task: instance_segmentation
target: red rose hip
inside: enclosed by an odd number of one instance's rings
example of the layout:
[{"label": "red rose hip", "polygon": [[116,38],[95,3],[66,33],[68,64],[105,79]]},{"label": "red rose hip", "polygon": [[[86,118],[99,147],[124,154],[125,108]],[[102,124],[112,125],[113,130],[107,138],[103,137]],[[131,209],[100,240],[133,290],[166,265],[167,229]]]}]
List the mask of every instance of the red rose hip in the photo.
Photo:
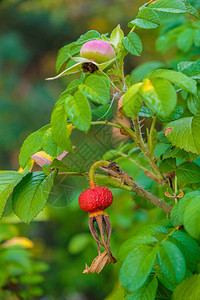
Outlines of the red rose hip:
[{"label": "red rose hip", "polygon": [[96,212],[101,211],[105,209],[111,205],[113,200],[113,196],[111,191],[108,188],[100,186],[97,186],[93,188],[90,188],[82,192],[79,197],[79,205],[82,210],[88,212]]},{"label": "red rose hip", "polygon": [[108,42],[100,40],[95,40],[87,42],[82,46],[82,47],[80,51],[80,56],[84,58],[92,60],[97,63],[103,63],[115,58],[115,52],[113,48]]}]

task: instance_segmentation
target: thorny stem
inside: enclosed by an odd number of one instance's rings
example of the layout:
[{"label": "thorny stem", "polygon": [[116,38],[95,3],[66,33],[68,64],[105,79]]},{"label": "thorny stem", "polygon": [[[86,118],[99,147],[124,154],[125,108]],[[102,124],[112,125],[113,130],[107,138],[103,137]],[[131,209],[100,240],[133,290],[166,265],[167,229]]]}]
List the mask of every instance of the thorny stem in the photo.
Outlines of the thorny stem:
[{"label": "thorny stem", "polygon": [[[119,129],[122,134],[130,137],[131,138],[135,141],[137,141],[136,136],[134,132],[134,131],[127,127],[119,123],[113,123],[106,120],[104,121],[95,121],[91,122],[91,125],[106,125],[117,128],[118,129]],[[72,128],[73,129],[77,128],[73,125]],[[123,134],[122,132],[123,130]]]},{"label": "thorny stem", "polygon": [[138,145],[149,162],[152,169],[160,182],[162,182],[164,179],[163,175],[161,173],[158,168],[158,166],[155,162],[154,159],[146,146],[143,139],[140,126],[138,117],[132,119],[133,121],[134,128],[136,137],[138,141]]},{"label": "thorny stem", "polygon": [[87,173],[77,172],[60,172],[56,175],[59,176],[59,175],[62,176],[62,175],[69,176],[87,176],[88,173],[86,172]]},{"label": "thorny stem", "polygon": [[95,121],[90,123],[92,124],[90,125],[106,125],[120,129],[123,125],[118,124],[106,121]]},{"label": "thorny stem", "polygon": [[175,194],[177,194],[178,190],[177,177],[176,175],[175,178],[175,184],[174,182],[175,190]]},{"label": "thorny stem", "polygon": [[174,185],[174,193],[175,199],[175,203],[177,203],[177,195],[178,189],[177,180],[177,176],[175,176]]},{"label": "thorny stem", "polygon": [[142,188],[143,187],[138,186],[130,176],[125,172],[123,172],[117,165],[118,169],[118,172],[116,168],[115,170],[109,168],[109,166],[107,167],[101,167],[102,170],[111,176],[112,180],[113,180],[119,183],[127,185],[131,187],[133,192],[134,192],[138,195],[144,198],[163,210],[168,214],[172,213],[171,212],[171,207],[158,198]]},{"label": "thorny stem", "polygon": [[149,136],[150,146],[150,150],[149,150],[152,156],[154,156],[153,141],[153,135],[156,123],[156,117],[153,117],[153,118],[150,131]]},{"label": "thorny stem", "polygon": [[135,134],[134,131],[127,127],[119,123],[115,123],[109,122],[107,120],[105,121],[99,121],[91,122],[91,125],[106,125],[120,129],[120,132],[124,135],[128,136],[133,139],[133,140],[137,142],[137,139]]},{"label": "thorny stem", "polygon": [[122,59],[119,63],[118,67],[120,71],[120,74],[118,75],[119,83],[120,81],[121,93],[122,93],[126,91],[125,81],[124,70],[124,63]]},{"label": "thorny stem", "polygon": [[[138,144],[141,150],[149,162],[152,169],[156,176],[158,180],[158,182],[162,182],[163,184],[164,179],[165,179],[161,172],[159,171],[158,166],[154,160],[154,158],[146,146],[143,139],[140,126],[138,117],[134,118],[133,117],[134,131],[130,130],[129,129],[128,136],[130,137]],[[122,81],[123,81],[123,85],[126,91],[124,72],[124,67],[122,62],[119,68],[121,72],[121,73],[119,76],[119,80]],[[150,131],[150,138],[152,138],[153,131],[155,127],[156,122],[156,118],[153,118],[153,120]],[[132,32],[135,30],[135,26],[133,26],[130,32]],[[120,128],[123,129],[123,126]]]}]

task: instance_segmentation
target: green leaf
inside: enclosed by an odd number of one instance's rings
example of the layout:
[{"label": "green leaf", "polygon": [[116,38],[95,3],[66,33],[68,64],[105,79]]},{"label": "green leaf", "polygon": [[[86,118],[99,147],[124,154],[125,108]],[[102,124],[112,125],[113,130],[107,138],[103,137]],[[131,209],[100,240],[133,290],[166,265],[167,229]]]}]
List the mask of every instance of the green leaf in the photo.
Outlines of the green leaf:
[{"label": "green leaf", "polygon": [[127,289],[133,292],[140,288],[145,282],[147,280],[148,276],[151,271],[156,259],[157,253],[157,249],[149,246],[146,246],[140,245],[128,254],[120,270],[120,281],[123,286]]},{"label": "green leaf", "polygon": [[144,84],[142,88],[141,89],[141,95],[143,96],[145,104],[149,107],[150,111],[151,110],[160,116],[164,118],[168,117],[174,110],[176,105],[177,99],[176,91],[175,90],[173,86],[167,80],[158,78],[152,78],[150,83],[150,79],[146,79]]},{"label": "green leaf", "polygon": [[122,142],[117,148],[117,150],[123,153],[124,153],[131,150],[136,147],[136,143],[135,142],[127,144],[129,143],[125,142]]},{"label": "green leaf", "polygon": [[169,49],[177,44],[177,34],[179,33],[173,34],[172,35],[172,30],[170,31],[164,35],[161,35],[156,41],[156,50],[161,53],[163,54],[167,52]]},{"label": "green leaf", "polygon": [[41,211],[42,211],[47,201],[50,191],[52,187],[55,175],[55,171],[48,176],[47,176],[41,172],[33,172],[35,173],[30,173],[25,176],[15,188],[13,192],[12,203],[14,212],[23,222],[28,223]]},{"label": "green leaf", "polygon": [[130,76],[134,84],[135,83],[142,81],[144,77],[147,73],[156,69],[159,69],[165,66],[164,65],[162,62],[156,61],[152,61],[150,62],[144,63],[138,66],[131,72]]},{"label": "green leaf", "polygon": [[147,234],[145,235],[137,235],[129,239],[122,244],[119,250],[118,257],[121,260],[119,261],[124,261],[128,254],[132,251],[137,247],[141,245],[146,245],[151,246],[157,243],[158,241],[156,238],[151,235]]},{"label": "green leaf", "polygon": [[151,300],[149,299],[154,300],[156,296],[158,286],[158,282],[157,278],[153,278],[149,277],[143,286],[133,293],[127,296],[127,300]]},{"label": "green leaf", "polygon": [[184,2],[186,9],[187,13],[197,18],[198,19],[200,18],[199,15],[199,14],[196,8],[190,4],[187,0],[184,0]]},{"label": "green leaf", "polygon": [[[163,273],[158,273],[157,278],[160,284],[161,283],[168,291],[172,291],[172,293],[175,289],[177,284],[174,282],[168,280]],[[171,300],[171,298],[169,299]]]},{"label": "green leaf", "polygon": [[147,235],[145,234],[155,235],[160,234],[164,233],[162,234],[167,234],[167,232],[164,226],[158,225],[159,224],[155,224],[151,225],[148,225],[144,227],[139,230],[138,234],[143,235],[141,234]]},{"label": "green leaf", "polygon": [[199,166],[193,162],[185,162],[181,164],[180,164],[177,169],[176,171],[176,175],[178,178],[178,180],[188,183],[196,183],[200,182],[200,166]]},{"label": "green leaf", "polygon": [[130,117],[132,117],[136,116],[139,112],[143,104],[143,100],[140,93],[139,92],[141,88],[142,83],[137,83],[129,88],[125,94],[123,100],[123,109],[126,115]]},{"label": "green leaf", "polygon": [[49,125],[46,125],[41,128],[27,137],[24,142],[20,150],[19,159],[19,163],[22,168],[24,168],[26,165],[31,156],[42,149],[42,143],[43,137],[46,131],[49,127]]},{"label": "green leaf", "polygon": [[68,94],[65,100],[67,108],[67,113],[70,120],[79,130],[86,132],[90,129],[91,123],[91,108],[89,103],[87,99],[84,94],[80,91],[76,91],[74,95],[69,97]]},{"label": "green leaf", "polygon": [[185,150],[186,151],[190,151],[197,154],[200,154],[200,115],[195,115],[197,116],[191,117],[181,118],[181,119],[174,121],[168,124],[165,128],[165,135],[172,144],[173,145],[180,148]]},{"label": "green leaf", "polygon": [[[63,65],[65,63],[70,59],[69,55],[72,56],[78,54],[80,52],[81,46],[79,46],[77,47],[75,42],[72,43],[61,48],[58,53],[56,64],[56,72],[58,73]],[[72,46],[73,48],[72,50]]]},{"label": "green leaf", "polygon": [[111,294],[110,294],[104,299],[107,300],[124,300],[128,299],[126,297],[126,292],[125,290],[121,285],[120,283],[117,287],[115,285],[114,289]]},{"label": "green leaf", "polygon": [[113,106],[109,103],[107,104],[106,104],[102,106],[98,107],[100,108],[94,109],[92,111],[92,115],[94,115],[104,120],[105,119],[106,119],[112,114],[113,110]]},{"label": "green leaf", "polygon": [[127,75],[126,75],[125,79],[125,83],[128,89],[129,88],[133,85],[133,82],[129,74]]},{"label": "green leaf", "polygon": [[195,30],[194,40],[194,44],[196,47],[200,47],[200,30],[198,29]]},{"label": "green leaf", "polygon": [[159,169],[162,173],[166,173],[174,171],[176,168],[176,159],[174,158],[169,158],[164,160],[160,163],[159,168]]},{"label": "green leaf", "polygon": [[189,204],[193,198],[197,198],[200,199],[200,192],[198,191],[192,191],[194,192],[187,193],[179,202],[174,205],[172,209],[171,215],[170,217],[172,222],[175,227],[180,225],[183,224],[184,213],[186,209],[186,208]]},{"label": "green leaf", "polygon": [[25,167],[23,168],[19,167],[21,168],[17,171],[20,173],[24,175],[25,175],[29,172],[31,172],[29,171],[33,168],[34,162],[35,161],[31,158],[30,158],[27,163]]},{"label": "green leaf", "polygon": [[189,61],[181,62],[177,65],[178,69],[178,71],[179,71],[190,77],[199,79],[200,77],[200,60],[198,60],[194,62]]},{"label": "green leaf", "polygon": [[172,233],[169,237],[169,241],[171,241],[180,249],[183,254],[185,258],[187,266],[194,272],[195,266],[199,260],[200,256],[199,247],[196,241],[190,237],[190,236],[183,232],[179,231]]},{"label": "green leaf", "polygon": [[190,152],[186,152],[185,150],[175,147],[171,147],[167,149],[162,155],[162,159],[166,159],[171,157],[174,158],[180,158],[186,160],[195,160],[197,157],[197,155]]},{"label": "green leaf", "polygon": [[128,23],[128,26],[132,28],[134,26],[136,26],[140,28],[147,29],[153,29],[158,27],[160,23],[160,21],[159,17],[156,12],[149,8],[142,8],[144,9],[140,10],[135,20],[132,21]]},{"label": "green leaf", "polygon": [[104,154],[102,158],[104,160],[110,161],[119,156],[120,156],[119,152],[116,150],[110,150]]},{"label": "green leaf", "polygon": [[138,115],[138,116],[147,118],[150,117],[154,116],[154,114],[148,107],[144,106],[142,106]]},{"label": "green leaf", "polygon": [[74,79],[76,80],[71,81],[68,85],[65,91],[63,92],[68,92],[70,94],[74,92],[79,86],[79,85],[83,83],[82,80],[78,79]]},{"label": "green leaf", "polygon": [[183,218],[183,222],[185,230],[187,231],[189,235],[198,240],[200,240],[200,199],[199,195],[192,199],[186,207],[185,210]]},{"label": "green leaf", "polygon": [[155,1],[148,6],[150,8],[157,11],[170,13],[174,13],[178,14],[180,13],[184,13],[186,12],[186,8],[184,4],[181,0],[172,0],[174,1],[168,0],[160,0],[155,2]]},{"label": "green leaf", "polygon": [[90,100],[98,104],[106,104],[109,102],[110,98],[110,86],[107,85],[107,83],[101,76],[95,75],[92,74],[87,77],[83,84],[79,86],[80,91]]},{"label": "green leaf", "polygon": [[195,115],[200,112],[200,99],[198,94],[198,97],[192,96],[194,95],[189,94],[187,98],[187,106],[190,112],[194,115]]},{"label": "green leaf", "polygon": [[178,48],[184,52],[187,52],[192,46],[194,39],[194,33],[195,33],[193,28],[187,28],[179,34],[177,42]]},{"label": "green leaf", "polygon": [[121,29],[120,25],[118,24],[117,26],[112,32],[110,36],[110,41],[116,48],[120,42],[121,44],[122,39],[124,38],[124,34],[122,30]]},{"label": "green leaf", "polygon": [[13,189],[21,180],[23,176],[23,174],[13,171],[1,171],[0,174],[0,217],[2,216],[6,202]]},{"label": "green leaf", "polygon": [[79,37],[79,38],[76,42],[76,44],[82,44],[87,42],[91,40],[100,39],[101,37],[100,33],[95,30],[91,30],[87,32]]},{"label": "green leaf", "polygon": [[150,77],[150,78],[154,78],[156,77],[168,80],[169,81],[177,86],[182,89],[194,95],[197,95],[197,86],[196,81],[181,73],[173,70],[158,69],[160,70],[155,70],[151,72]]},{"label": "green leaf", "polygon": [[43,137],[42,146],[43,150],[47,153],[53,157],[57,157],[58,156],[63,152],[61,148],[56,144],[52,136],[52,132],[51,128],[49,129],[45,132],[45,133]]},{"label": "green leaf", "polygon": [[172,294],[172,292],[162,285],[161,285],[160,281],[159,284],[156,297],[155,300],[171,300]]},{"label": "green leaf", "polygon": [[164,122],[164,123],[173,121],[182,118],[180,117],[184,114],[184,110],[182,106],[176,106],[175,110],[173,112],[167,119],[165,117],[165,119],[161,117],[157,116],[157,118],[160,122]]},{"label": "green leaf", "polygon": [[[165,136],[164,132],[163,131],[159,131],[161,132],[158,132],[158,139],[161,143],[166,144],[170,144],[170,143],[166,137]],[[167,158],[169,157],[165,157],[163,158]]]},{"label": "green leaf", "polygon": [[67,126],[67,118],[68,110],[66,98],[74,98],[70,95],[65,93],[65,92],[61,94],[60,99],[55,105],[54,109],[51,116],[51,123],[52,135],[54,140],[59,147],[63,150],[65,150],[71,152],[72,150],[72,146],[71,142],[69,138],[69,132]]},{"label": "green leaf", "polygon": [[141,40],[137,34],[133,32],[132,32],[128,34],[126,38],[125,36],[122,40],[122,43],[126,50],[132,54],[133,55],[140,56],[142,52],[142,44]]},{"label": "green leaf", "polygon": [[4,262],[5,266],[13,266],[9,268],[11,269],[10,273],[13,274],[10,276],[15,276],[21,273],[21,272],[25,274],[29,273],[30,274],[32,267],[32,265],[30,255],[31,257],[30,252],[25,249],[13,247],[10,247],[9,249],[2,251],[1,258],[2,261]]},{"label": "green leaf", "polygon": [[185,275],[186,269],[185,260],[182,253],[181,252],[178,248],[177,246],[170,242],[166,241],[163,241],[158,247],[158,258],[161,269],[164,275],[169,281],[174,283],[177,284],[181,282]]},{"label": "green leaf", "polygon": [[172,296],[172,300],[195,300],[200,299],[200,287],[199,289],[200,283],[200,275],[195,275],[181,282],[176,288]]}]

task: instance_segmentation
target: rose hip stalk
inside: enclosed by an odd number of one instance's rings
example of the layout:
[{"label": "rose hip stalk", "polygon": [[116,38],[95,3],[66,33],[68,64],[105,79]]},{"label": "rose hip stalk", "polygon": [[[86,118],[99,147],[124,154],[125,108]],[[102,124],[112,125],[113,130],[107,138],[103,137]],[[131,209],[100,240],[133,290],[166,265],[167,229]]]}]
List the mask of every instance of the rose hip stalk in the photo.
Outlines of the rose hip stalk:
[{"label": "rose hip stalk", "polygon": [[[95,272],[99,273],[101,271],[105,264],[113,263],[117,262],[111,251],[110,246],[111,227],[110,220],[108,214],[104,210],[111,205],[113,200],[113,196],[111,192],[108,188],[100,186],[95,186],[94,179],[94,170],[102,164],[102,161],[96,163],[91,167],[89,175],[90,179],[90,188],[82,192],[79,197],[79,204],[81,209],[89,213],[89,227],[92,234],[97,243],[98,251],[98,256],[93,262],[90,268],[86,265],[86,269],[83,273],[91,273]],[[95,227],[95,223],[96,221],[100,234],[100,239],[97,232]],[[105,247],[105,252],[101,253],[100,246]],[[106,239],[104,238],[106,234]]]}]

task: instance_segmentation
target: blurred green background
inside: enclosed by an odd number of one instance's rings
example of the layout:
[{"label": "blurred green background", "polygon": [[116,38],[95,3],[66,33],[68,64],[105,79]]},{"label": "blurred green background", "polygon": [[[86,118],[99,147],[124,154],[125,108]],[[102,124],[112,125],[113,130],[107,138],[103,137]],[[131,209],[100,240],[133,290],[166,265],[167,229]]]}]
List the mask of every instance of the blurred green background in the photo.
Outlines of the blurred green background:
[{"label": "blurred green background", "polygon": [[[139,7],[146,1],[136,0],[41,0],[28,0],[24,1],[10,0],[0,0],[0,7],[0,152],[0,170],[15,170],[19,169],[18,160],[19,150],[25,138],[31,133],[49,122],[51,113],[55,102],[71,78],[67,77],[52,82],[44,79],[55,75],[55,66],[57,51],[63,46],[75,40],[82,34],[89,30],[93,29],[103,33],[110,33],[119,23],[126,34],[129,30],[126,24],[135,17]],[[87,180],[80,178],[65,178],[59,177],[52,192],[46,208],[30,226],[19,223],[17,219],[12,217],[9,200],[2,223],[15,224],[16,231],[15,235],[28,237],[35,244],[31,251],[35,259],[48,263],[49,267],[44,274],[44,278],[38,281],[41,289],[36,291],[33,299],[51,300],[55,299],[78,300],[97,300],[104,299],[110,294],[117,283],[118,273],[118,265],[106,267],[101,274],[82,274],[86,261],[89,265],[97,253],[96,245],[89,233],[87,214],[78,209],[78,197],[81,191],[87,187]],[[113,228],[111,247],[116,256],[121,243],[137,231],[139,227],[163,217],[162,213],[155,210],[146,211],[133,204],[131,194],[117,190],[113,190],[115,202],[108,210]],[[65,161],[74,166],[84,167],[87,171],[89,166],[106,152],[119,144],[121,140],[117,133],[101,126],[91,130],[87,136],[79,132],[73,134],[73,141],[76,146],[76,155],[70,154]],[[126,74],[141,63],[154,60],[163,62],[163,58],[155,49],[157,30],[145,31],[138,31],[142,39],[144,51],[141,57],[127,56],[126,61]],[[143,176],[135,166],[121,161],[124,169],[135,176],[139,184],[147,187],[153,183],[144,180]],[[14,299],[11,294],[1,295],[2,299]],[[26,298],[31,299],[32,295]]]}]

